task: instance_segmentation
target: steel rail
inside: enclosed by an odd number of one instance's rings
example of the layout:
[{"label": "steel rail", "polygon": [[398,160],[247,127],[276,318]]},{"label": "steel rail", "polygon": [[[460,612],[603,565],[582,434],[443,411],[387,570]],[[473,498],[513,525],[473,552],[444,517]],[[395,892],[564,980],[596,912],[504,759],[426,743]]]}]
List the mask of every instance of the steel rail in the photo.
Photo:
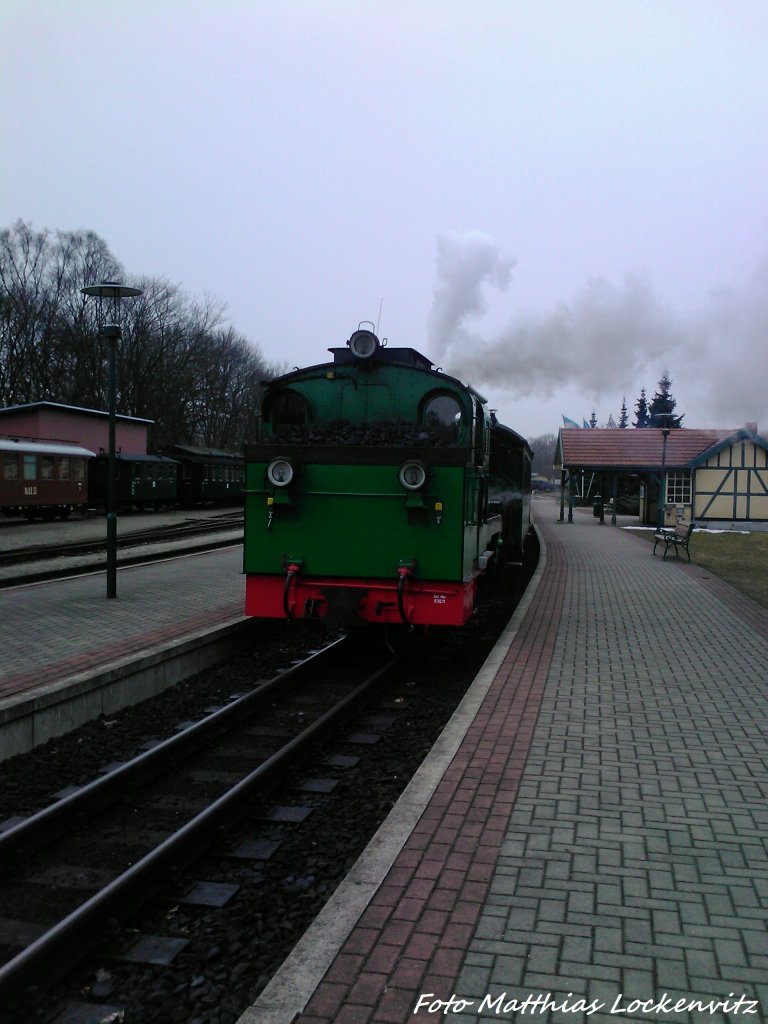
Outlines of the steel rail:
[{"label": "steel rail", "polygon": [[188,822],[174,834],[0,968],[0,997],[7,998],[32,976],[49,984],[75,964],[98,943],[99,932],[109,920],[129,917],[159,890],[170,867],[191,861],[210,845],[216,829],[236,818],[238,805],[255,791],[267,788],[276,774],[283,770],[326,731],[389,670],[398,659],[394,658],[377,670],[343,699],[206,809]]},{"label": "steel rail", "polygon": [[47,845],[66,830],[73,817],[87,813],[92,814],[114,802],[131,786],[157,776],[164,768],[185,758],[204,742],[227,730],[233,720],[242,720],[253,714],[260,704],[295,675],[334,653],[348,638],[343,636],[267,680],[259,687],[132,759],[34,814],[0,834],[0,872],[7,866],[11,858]]},{"label": "steel rail", "polygon": [[[151,528],[117,537],[117,542],[120,549],[152,543],[179,539],[234,529],[243,524],[243,517],[241,513],[218,519],[188,520],[180,524]],[[0,565],[12,565],[32,561],[74,556],[100,552],[104,546],[103,539],[76,541],[49,547],[39,546],[31,546],[0,552]]]}]

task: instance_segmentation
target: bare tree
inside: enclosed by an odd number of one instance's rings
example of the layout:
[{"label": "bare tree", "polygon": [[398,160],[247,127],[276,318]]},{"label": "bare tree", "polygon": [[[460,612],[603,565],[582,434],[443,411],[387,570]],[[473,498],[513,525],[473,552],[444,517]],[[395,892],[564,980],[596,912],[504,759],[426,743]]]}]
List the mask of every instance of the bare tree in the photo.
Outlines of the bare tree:
[{"label": "bare tree", "polygon": [[557,436],[551,432],[528,440],[533,451],[532,472],[542,477],[549,478],[553,477],[553,467],[557,442]]},{"label": "bare tree", "polygon": [[15,404],[45,399],[69,402],[73,393],[78,393],[80,405],[89,401],[88,373],[83,380],[83,362],[87,367],[93,362],[93,342],[96,326],[93,316],[88,316],[80,290],[84,282],[118,276],[122,271],[104,242],[91,232],[36,232],[26,223],[18,221],[13,227],[0,233],[0,403]]},{"label": "bare tree", "polygon": [[[157,449],[182,441],[239,449],[244,439],[254,436],[262,380],[274,375],[257,348],[225,324],[225,306],[207,295],[201,302],[190,299],[178,286],[161,279],[142,279],[132,282],[142,289],[142,295],[120,306],[122,337],[117,356],[117,411],[151,420],[150,445]],[[105,242],[92,232],[62,232],[36,231],[20,220],[10,229],[0,232],[0,406],[45,400],[102,409],[108,404],[107,356],[99,331],[99,305],[81,295],[82,286],[104,280],[125,280],[125,272],[109,251]]]}]

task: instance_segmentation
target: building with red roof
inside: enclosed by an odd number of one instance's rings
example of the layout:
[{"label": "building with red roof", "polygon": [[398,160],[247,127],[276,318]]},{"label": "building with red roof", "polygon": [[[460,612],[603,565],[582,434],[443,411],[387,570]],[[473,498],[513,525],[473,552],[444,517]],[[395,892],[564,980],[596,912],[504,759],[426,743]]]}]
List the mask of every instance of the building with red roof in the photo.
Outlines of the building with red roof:
[{"label": "building with red roof", "polygon": [[[47,401],[38,401],[25,404],[0,408],[0,434],[28,439],[65,441],[80,444],[96,452],[108,450],[109,413],[105,411],[78,407]],[[148,428],[154,421],[117,413],[115,423],[117,450],[139,454],[146,454]]]},{"label": "building with red roof", "polygon": [[662,494],[663,522],[673,525],[678,519],[708,522],[768,521],[768,441],[757,433],[756,424],[749,424],[743,430],[631,428],[560,429],[554,465],[561,471],[561,511],[567,500],[572,509],[579,482],[587,480],[603,498],[616,497],[620,476],[637,477],[640,482],[640,521],[653,525],[659,523],[659,494]]}]

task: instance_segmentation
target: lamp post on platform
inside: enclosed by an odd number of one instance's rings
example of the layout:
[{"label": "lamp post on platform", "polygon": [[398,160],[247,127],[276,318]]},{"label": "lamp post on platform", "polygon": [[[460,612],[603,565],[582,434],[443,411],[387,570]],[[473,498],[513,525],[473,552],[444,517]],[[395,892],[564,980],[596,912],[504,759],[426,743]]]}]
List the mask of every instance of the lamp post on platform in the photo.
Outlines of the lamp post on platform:
[{"label": "lamp post on platform", "polygon": [[[116,598],[117,530],[114,495],[116,460],[116,356],[117,344],[121,337],[121,328],[119,322],[119,303],[122,298],[137,296],[143,294],[141,289],[125,286],[115,282],[104,282],[100,284],[85,287],[81,289],[82,295],[99,297],[99,314],[100,336],[107,342],[109,358],[109,382],[108,386],[109,408],[108,472],[106,506],[107,518],[107,598]],[[113,323],[102,323],[102,302],[105,298],[113,300]]]},{"label": "lamp post on platform", "polygon": [[658,506],[658,528],[662,529],[664,526],[666,498],[666,457],[667,441],[670,433],[669,418],[672,415],[668,413],[659,413],[654,417],[662,420],[661,433],[662,431],[662,454]]}]

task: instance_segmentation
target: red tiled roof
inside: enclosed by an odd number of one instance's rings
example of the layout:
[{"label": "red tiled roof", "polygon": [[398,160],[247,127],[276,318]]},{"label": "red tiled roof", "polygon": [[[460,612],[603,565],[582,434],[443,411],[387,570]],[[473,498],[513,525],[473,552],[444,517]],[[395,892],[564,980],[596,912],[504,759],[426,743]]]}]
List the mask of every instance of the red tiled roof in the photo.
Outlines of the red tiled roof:
[{"label": "red tiled roof", "polygon": [[[664,447],[662,430],[658,428],[602,428],[586,429],[562,428],[559,433],[563,467],[598,469],[626,467],[661,467]],[[664,455],[665,467],[686,467],[703,452],[734,434],[734,429],[709,430],[680,428],[670,430]]]}]

